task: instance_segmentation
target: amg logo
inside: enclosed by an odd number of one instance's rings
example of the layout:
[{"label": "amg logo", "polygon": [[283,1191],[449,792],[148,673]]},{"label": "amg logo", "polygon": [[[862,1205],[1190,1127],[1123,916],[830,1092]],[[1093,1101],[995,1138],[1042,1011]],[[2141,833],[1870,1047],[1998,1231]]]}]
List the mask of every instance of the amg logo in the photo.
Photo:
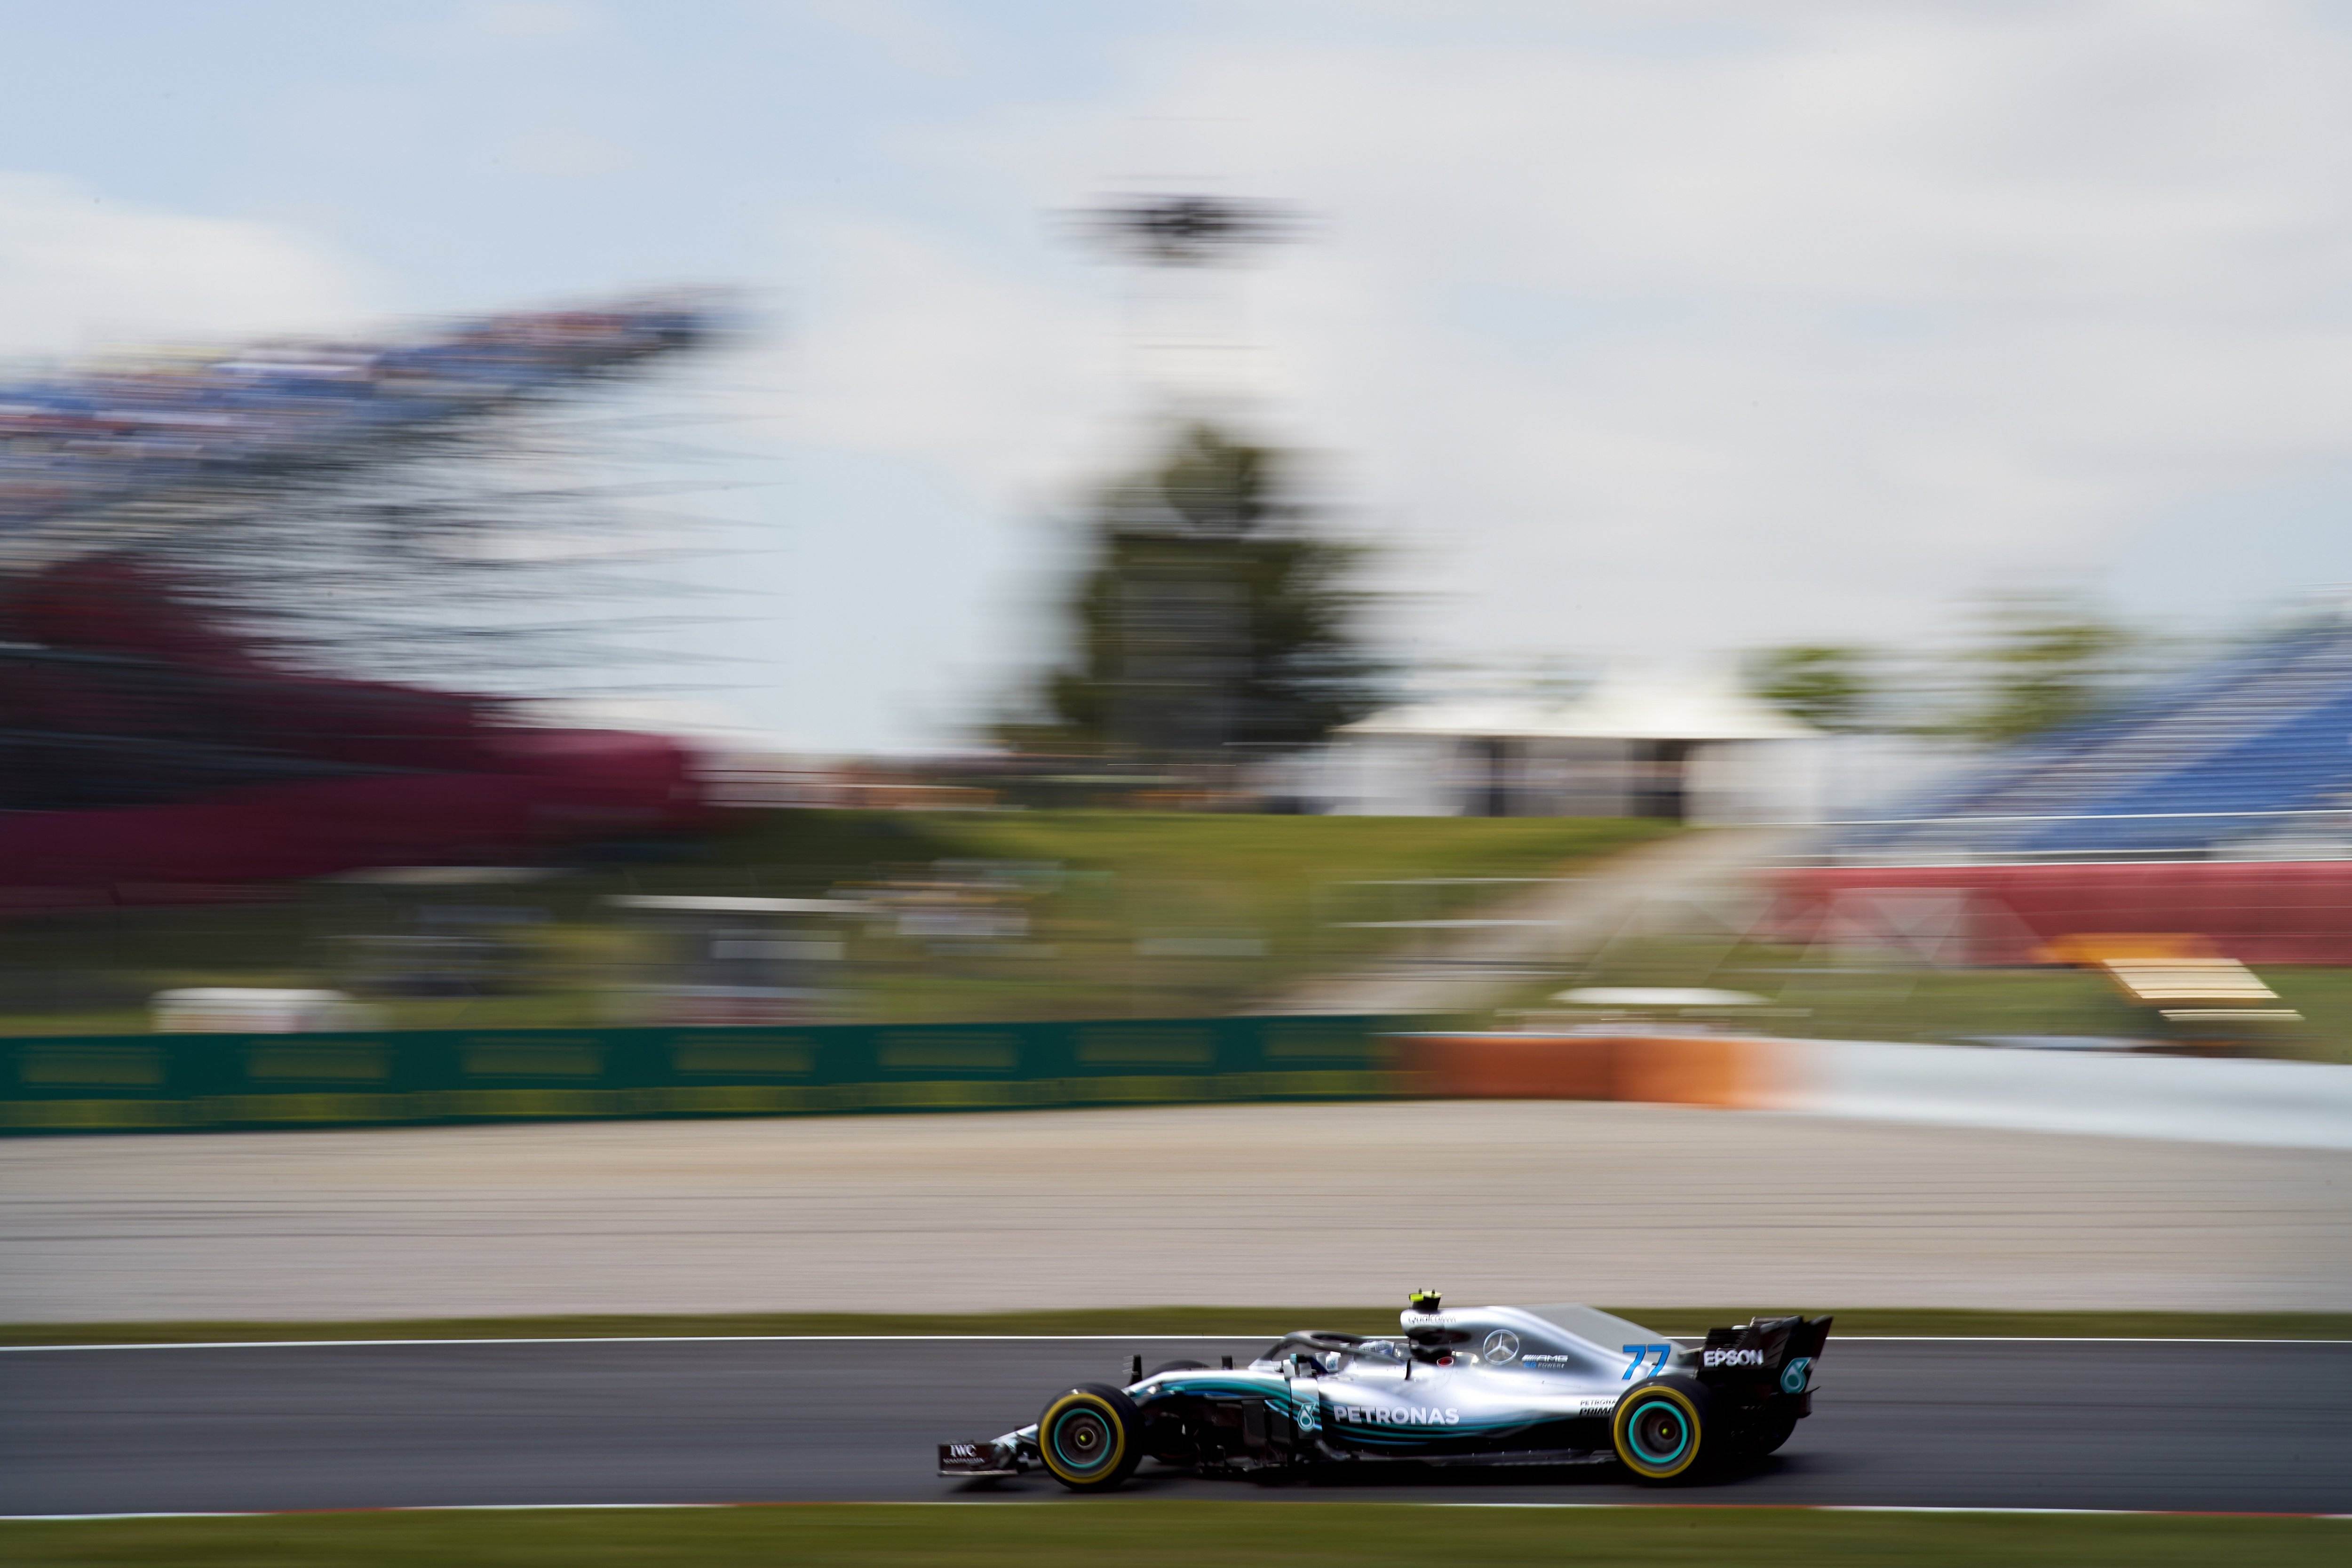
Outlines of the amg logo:
[{"label": "amg logo", "polygon": [[1707,1367],[1727,1366],[1763,1367],[1765,1363],[1763,1352],[1756,1349],[1710,1349],[1703,1352],[1703,1364]]},{"label": "amg logo", "polygon": [[1460,1417],[1457,1408],[1400,1409],[1376,1406],[1334,1405],[1334,1413],[1339,1419],[1361,1424],[1388,1425],[1448,1426],[1459,1424]]}]

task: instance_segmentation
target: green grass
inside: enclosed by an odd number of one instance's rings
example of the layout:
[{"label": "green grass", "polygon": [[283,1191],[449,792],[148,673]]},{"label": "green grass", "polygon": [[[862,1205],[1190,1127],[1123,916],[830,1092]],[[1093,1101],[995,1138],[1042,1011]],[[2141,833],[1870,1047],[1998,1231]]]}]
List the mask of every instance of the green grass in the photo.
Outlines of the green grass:
[{"label": "green grass", "polygon": [[[943,950],[897,954],[900,966],[877,1000],[896,1022],[1026,1016],[1181,1016],[1230,1010],[1284,984],[1399,942],[1398,933],[1354,922],[1437,918],[1511,889],[1471,882],[1403,889],[1393,884],[1422,879],[1545,877],[1672,831],[1659,824],[1625,820],[1301,817],[1092,812],[1039,812],[955,816],[932,823],[959,845],[949,856],[1055,866],[1064,869],[1034,897],[1028,954],[968,956]],[[1138,951],[1139,939],[1172,938],[1255,942],[1259,953],[1213,958],[1150,956]]]},{"label": "green grass", "polygon": [[[412,931],[416,910],[472,905],[533,909],[544,922],[517,930],[508,993],[455,999],[368,998],[394,1027],[573,1026],[608,1021],[608,988],[644,953],[602,902],[618,892],[803,897],[930,874],[940,861],[1018,863],[1029,869],[1013,895],[1031,929],[1016,942],[924,942],[869,929],[853,939],[858,1016],[890,1022],[1216,1014],[1241,1007],[1270,988],[1402,939],[1352,921],[1434,918],[1510,889],[1472,883],[1406,889],[1387,885],[1413,879],[1546,877],[1674,830],[1659,823],[1619,820],[1317,817],[1068,811],[933,813],[783,811],[740,813],[724,832],[672,845],[642,862],[577,868],[544,881],[475,888],[404,888],[321,883],[245,889],[243,901],[193,908],[109,908],[13,921],[0,967],[0,1030],[21,1034],[143,1030],[147,998],[159,989],[202,984],[351,987],[354,938]],[[1154,956],[1138,945],[1153,937],[1239,944],[1222,956]]]},{"label": "green grass", "polygon": [[[1270,1340],[1291,1329],[1311,1327],[1361,1332],[1395,1331],[1396,1310],[1370,1307],[1169,1307],[949,1314],[771,1313],[713,1315],[586,1315],[382,1321],[197,1321],[0,1324],[0,1344],[81,1344],[380,1339],[581,1338],[667,1336],[1002,1334],[1262,1335]],[[1816,1304],[1802,1307],[1614,1308],[1609,1310],[1664,1333],[1693,1333],[1756,1315],[1833,1310],[1838,1335],[2299,1339],[2352,1339],[2352,1313],[2215,1313],[2139,1311],[1998,1311],[1927,1309],[1827,1309]]]},{"label": "green grass", "polygon": [[2352,1523],[2283,1518],[1860,1514],[1738,1508],[1483,1510],[1395,1503],[1103,1500],[1043,1506],[837,1504],[705,1510],[559,1510],[521,1513],[393,1513],[0,1524],[0,1555],[21,1568],[85,1568],[157,1563],[274,1568],[443,1568],[448,1564],[560,1568],[659,1563],[707,1568],[787,1563],[1032,1568],[1116,1563],[1126,1568],[1241,1563],[1273,1568],[1423,1568],[1455,1563],[1822,1568],[1826,1565],[2139,1564],[2148,1568],[2252,1561],[2275,1568],[2342,1562],[2352,1547]]},{"label": "green grass", "polygon": [[[1510,1003],[1516,1008],[1543,1011],[1550,995],[1567,985],[1706,985],[1749,992],[1773,1004],[1754,1024],[1775,1034],[1827,1038],[1953,1042],[1990,1036],[2035,1035],[2144,1039],[2163,1036],[2167,1027],[2147,1008],[2131,1004],[2105,978],[2088,971],[2058,967],[1964,969],[1874,962],[1856,955],[1817,955],[1773,945],[1643,939],[1616,942],[1582,971],[1529,983]],[[2333,1062],[2352,1062],[2352,969],[2277,965],[2257,972],[2283,1001],[2305,1016],[2303,1024],[2270,1027],[2245,1043],[2261,1054]]]}]

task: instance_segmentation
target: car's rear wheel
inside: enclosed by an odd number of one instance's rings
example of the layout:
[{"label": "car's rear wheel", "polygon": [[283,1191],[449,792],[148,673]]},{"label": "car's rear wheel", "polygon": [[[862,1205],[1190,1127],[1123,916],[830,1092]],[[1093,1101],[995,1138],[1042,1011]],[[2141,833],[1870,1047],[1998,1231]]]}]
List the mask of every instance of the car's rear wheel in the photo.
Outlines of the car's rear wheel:
[{"label": "car's rear wheel", "polygon": [[1709,1397],[1706,1387],[1691,1380],[1677,1376],[1651,1381],[1629,1392],[1619,1402],[1612,1419],[1612,1438],[1618,1458],[1637,1479],[1650,1482],[1670,1481],[1689,1476],[1709,1453]]},{"label": "car's rear wheel", "polygon": [[1138,1408],[1121,1391],[1099,1384],[1075,1387],[1049,1401],[1039,1419],[1036,1442],[1040,1457],[1050,1475],[1066,1487],[1079,1491],[1105,1490],[1117,1487],[1132,1474],[1143,1457]]}]

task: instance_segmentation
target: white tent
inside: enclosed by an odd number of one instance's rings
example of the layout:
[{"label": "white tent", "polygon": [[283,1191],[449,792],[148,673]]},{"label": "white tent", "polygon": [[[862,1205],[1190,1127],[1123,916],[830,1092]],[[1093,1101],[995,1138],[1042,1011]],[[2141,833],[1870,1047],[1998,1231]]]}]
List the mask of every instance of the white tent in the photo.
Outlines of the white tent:
[{"label": "white tent", "polygon": [[1330,781],[1340,811],[1399,815],[1643,816],[1696,821],[1790,820],[1802,816],[1816,772],[1808,756],[1825,738],[1822,732],[1742,692],[1726,679],[1621,675],[1565,699],[1533,696],[1442,700],[1395,708],[1349,725],[1336,737]]},{"label": "white tent", "polygon": [[1391,735],[1503,736],[1524,739],[1600,739],[1697,742],[1815,739],[1822,732],[1726,683],[1701,679],[1620,678],[1606,679],[1564,700],[1530,698],[1438,701],[1409,705],[1379,712],[1347,727],[1342,732],[1353,736]]}]

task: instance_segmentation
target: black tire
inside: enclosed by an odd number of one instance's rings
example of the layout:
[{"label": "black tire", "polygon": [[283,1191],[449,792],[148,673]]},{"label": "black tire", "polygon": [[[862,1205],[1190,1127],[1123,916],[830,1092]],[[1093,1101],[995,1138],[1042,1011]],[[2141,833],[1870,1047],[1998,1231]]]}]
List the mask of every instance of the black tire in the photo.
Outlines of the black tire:
[{"label": "black tire", "polygon": [[1209,1370],[1206,1363],[1195,1360],[1180,1359],[1162,1363],[1146,1373],[1146,1379],[1152,1378],[1172,1372]]},{"label": "black tire", "polygon": [[1711,1400],[1707,1388],[1686,1376],[1671,1375],[1644,1382],[1621,1397],[1612,1417],[1612,1443],[1621,1463],[1641,1482],[1661,1484],[1691,1478],[1717,1457],[1713,1450],[1719,1446],[1710,1422]]},{"label": "black tire", "polygon": [[1036,1444],[1042,1462],[1055,1479],[1074,1491],[1105,1491],[1118,1487],[1132,1475],[1144,1456],[1138,1407],[1122,1391],[1107,1385],[1091,1384],[1074,1387],[1050,1400],[1038,1419]]}]

